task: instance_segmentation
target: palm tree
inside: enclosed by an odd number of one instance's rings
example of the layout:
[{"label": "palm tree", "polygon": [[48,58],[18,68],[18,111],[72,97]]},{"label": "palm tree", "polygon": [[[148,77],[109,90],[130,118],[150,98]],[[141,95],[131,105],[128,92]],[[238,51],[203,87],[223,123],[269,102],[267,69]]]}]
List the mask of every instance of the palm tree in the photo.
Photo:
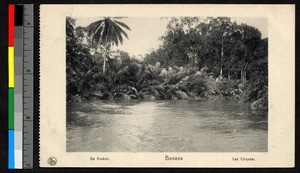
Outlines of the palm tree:
[{"label": "palm tree", "polygon": [[122,28],[122,27],[128,30],[130,30],[130,28],[125,24],[119,21],[113,20],[108,17],[106,17],[102,19],[97,21],[90,24],[87,28],[88,37],[92,40],[92,44],[96,44],[98,46],[104,46],[103,59],[104,57],[103,69],[103,73],[105,73],[105,66],[106,62],[107,50],[109,46],[114,45],[118,46],[120,44],[119,43],[123,44],[123,40],[122,36],[125,36],[128,40],[128,36],[126,33]]}]

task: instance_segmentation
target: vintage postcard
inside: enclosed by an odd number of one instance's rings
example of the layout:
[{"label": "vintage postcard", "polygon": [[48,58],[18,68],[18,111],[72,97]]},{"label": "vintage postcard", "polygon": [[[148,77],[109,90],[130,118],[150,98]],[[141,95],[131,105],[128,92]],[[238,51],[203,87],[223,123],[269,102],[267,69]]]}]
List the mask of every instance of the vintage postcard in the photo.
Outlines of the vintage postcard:
[{"label": "vintage postcard", "polygon": [[295,138],[295,5],[40,5],[40,167],[47,167],[216,167],[248,168],[271,167],[294,167]]}]

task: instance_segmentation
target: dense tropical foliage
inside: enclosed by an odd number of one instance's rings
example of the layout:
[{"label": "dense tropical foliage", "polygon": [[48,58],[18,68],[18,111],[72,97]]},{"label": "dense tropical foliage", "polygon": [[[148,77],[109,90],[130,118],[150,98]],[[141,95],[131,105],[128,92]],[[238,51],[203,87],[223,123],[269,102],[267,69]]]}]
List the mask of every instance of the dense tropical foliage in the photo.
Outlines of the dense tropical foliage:
[{"label": "dense tropical foliage", "polygon": [[268,109],[268,38],[262,39],[260,31],[256,28],[245,24],[238,24],[225,17],[211,18],[183,17],[181,18],[170,18],[165,35],[161,37],[161,47],[147,54],[141,59],[130,57],[128,53],[123,51],[112,51],[111,46],[124,42],[122,36],[128,37],[126,32],[121,28],[130,29],[126,24],[109,18],[105,18],[90,24],[87,28],[76,27],[76,20],[68,17],[66,21],[67,45],[67,101],[71,102],[85,100],[97,99],[101,100],[114,99],[152,99],[239,99],[254,109]]}]

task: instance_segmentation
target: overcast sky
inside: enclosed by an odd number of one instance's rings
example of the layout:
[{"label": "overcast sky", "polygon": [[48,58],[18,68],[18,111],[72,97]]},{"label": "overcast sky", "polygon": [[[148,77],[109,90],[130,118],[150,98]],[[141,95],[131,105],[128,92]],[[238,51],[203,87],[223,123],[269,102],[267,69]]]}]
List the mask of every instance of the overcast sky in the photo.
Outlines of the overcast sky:
[{"label": "overcast sky", "polygon": [[[137,17],[133,18],[129,18],[117,19],[122,22],[128,25],[132,30],[127,32],[129,39],[124,38],[123,45],[118,45],[118,49],[122,50],[127,51],[130,55],[139,56],[139,54],[143,55],[151,52],[151,50],[158,48],[161,41],[158,39],[165,34],[167,24],[168,20],[159,18],[143,18]],[[267,25],[267,18],[231,18],[231,21],[235,21],[239,24],[241,23],[245,23],[251,26],[258,28],[262,34],[262,38],[268,37]],[[101,18],[77,18],[76,22],[77,26],[82,26],[84,27],[97,20]]]}]

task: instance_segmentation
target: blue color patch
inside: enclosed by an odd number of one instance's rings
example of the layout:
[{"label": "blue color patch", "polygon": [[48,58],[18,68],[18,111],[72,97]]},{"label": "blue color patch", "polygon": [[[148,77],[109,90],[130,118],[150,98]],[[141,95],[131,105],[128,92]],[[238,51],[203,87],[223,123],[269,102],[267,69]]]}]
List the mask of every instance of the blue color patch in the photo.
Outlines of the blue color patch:
[{"label": "blue color patch", "polygon": [[15,167],[14,149],[14,130],[9,130],[8,137],[9,138],[8,145],[8,169],[14,169]]}]

